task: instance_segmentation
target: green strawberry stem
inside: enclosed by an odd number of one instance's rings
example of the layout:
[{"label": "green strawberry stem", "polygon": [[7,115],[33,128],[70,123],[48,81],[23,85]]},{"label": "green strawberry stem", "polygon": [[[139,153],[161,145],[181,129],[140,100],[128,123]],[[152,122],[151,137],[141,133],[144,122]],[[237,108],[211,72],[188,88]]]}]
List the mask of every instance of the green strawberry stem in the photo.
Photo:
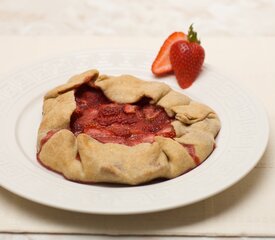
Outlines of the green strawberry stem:
[{"label": "green strawberry stem", "polygon": [[193,29],[193,24],[191,24],[189,28],[187,38],[189,42],[194,42],[199,44],[201,43],[199,39],[197,37],[197,31],[196,33]]}]

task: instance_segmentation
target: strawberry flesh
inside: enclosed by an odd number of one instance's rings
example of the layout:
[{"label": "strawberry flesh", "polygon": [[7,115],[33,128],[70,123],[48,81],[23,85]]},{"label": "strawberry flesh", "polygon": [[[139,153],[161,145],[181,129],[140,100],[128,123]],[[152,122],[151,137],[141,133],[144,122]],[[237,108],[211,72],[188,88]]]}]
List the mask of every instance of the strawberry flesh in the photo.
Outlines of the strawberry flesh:
[{"label": "strawberry flesh", "polygon": [[151,69],[154,75],[159,76],[160,76],[173,72],[172,66],[171,64],[169,54],[170,56],[170,49],[172,45],[176,42],[180,40],[186,40],[187,38],[186,34],[185,34],[182,32],[174,32],[167,38],[159,51],[158,55],[157,56],[152,65]]}]

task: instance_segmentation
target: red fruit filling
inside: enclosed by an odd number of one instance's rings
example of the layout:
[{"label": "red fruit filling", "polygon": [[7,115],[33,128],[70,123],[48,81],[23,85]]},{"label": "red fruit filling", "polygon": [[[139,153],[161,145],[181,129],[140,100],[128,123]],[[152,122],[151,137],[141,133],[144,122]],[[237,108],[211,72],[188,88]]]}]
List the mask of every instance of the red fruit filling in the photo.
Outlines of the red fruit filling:
[{"label": "red fruit filling", "polygon": [[155,136],[160,136],[172,138],[176,136],[174,128],[171,124],[172,118],[169,117],[162,107],[150,104],[149,99],[145,98],[134,104],[122,104],[111,102],[103,93],[100,89],[93,88],[89,86],[84,85],[75,91],[75,97],[77,106],[71,118],[71,124],[70,122],[71,131],[76,135],[84,133],[103,143],[113,143],[124,144],[130,146],[145,142],[152,143]]},{"label": "red fruit filling", "polygon": [[[76,104],[77,106],[71,117],[70,130],[76,135],[84,133],[103,143],[116,143],[131,146],[141,143],[153,143],[155,135],[170,138],[176,137],[176,133],[171,123],[173,119],[169,117],[163,108],[149,103],[150,99],[146,98],[141,99],[139,102],[132,104],[121,104],[110,101],[103,93],[100,89],[94,88],[84,85],[76,90],[75,94]],[[196,154],[194,145],[190,144],[182,144],[186,149],[197,165],[199,165],[200,161]],[[59,130],[53,130],[48,132],[44,138],[42,138],[39,152],[37,154],[38,161],[44,166],[39,159],[39,155],[43,145]],[[81,161],[79,153],[77,153],[76,159]]]},{"label": "red fruit filling", "polygon": [[185,147],[188,152],[193,159],[196,165],[199,165],[200,164],[200,160],[196,154],[195,148],[193,144],[186,144],[182,143],[182,146]]},{"label": "red fruit filling", "polygon": [[41,139],[40,146],[40,150],[44,144],[57,132],[56,130],[52,130],[48,132],[47,132],[46,136],[45,136]]}]

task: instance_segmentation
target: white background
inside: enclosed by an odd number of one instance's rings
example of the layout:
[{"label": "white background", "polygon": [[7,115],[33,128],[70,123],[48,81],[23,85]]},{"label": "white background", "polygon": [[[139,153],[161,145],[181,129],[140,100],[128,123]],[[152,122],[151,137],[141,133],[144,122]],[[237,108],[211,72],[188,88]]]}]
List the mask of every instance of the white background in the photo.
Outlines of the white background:
[{"label": "white background", "polygon": [[199,31],[201,36],[207,36],[275,36],[275,0],[201,0],[197,1],[181,0],[80,0],[0,0],[0,35],[77,35],[118,36],[135,36],[160,37],[165,36],[174,31],[185,31],[192,22]]}]

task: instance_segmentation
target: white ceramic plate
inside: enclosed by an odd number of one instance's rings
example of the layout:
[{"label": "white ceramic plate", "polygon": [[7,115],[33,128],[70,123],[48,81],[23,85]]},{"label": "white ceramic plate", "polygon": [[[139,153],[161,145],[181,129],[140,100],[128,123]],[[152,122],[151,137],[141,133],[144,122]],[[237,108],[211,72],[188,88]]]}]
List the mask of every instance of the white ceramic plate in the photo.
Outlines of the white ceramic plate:
[{"label": "white ceramic plate", "polygon": [[195,169],[177,178],[153,184],[133,187],[121,187],[110,185],[86,185],[68,181],[59,175],[45,169],[36,161],[36,138],[38,126],[41,119],[42,99],[45,92],[55,86],[66,82],[70,76],[88,69],[95,68],[106,74],[133,74],[144,79],[154,79],[150,71],[150,66],[154,55],[143,51],[97,51],[93,50],[50,59],[15,72],[0,81],[0,115],[1,127],[0,150],[0,182],[1,186],[21,196],[36,202],[55,207],[80,212],[106,214],[126,214],[152,212],[183,206],[206,198],[222,191],[238,181],[254,167],[264,152],[268,139],[268,126],[266,114],[261,106],[245,92],[234,83],[217,74],[215,70],[206,65],[198,80],[187,90],[182,90],[177,86],[174,75],[155,81],[163,81],[175,89],[193,98],[209,105],[218,113],[222,123],[222,128],[217,139],[217,148],[205,162]]}]

